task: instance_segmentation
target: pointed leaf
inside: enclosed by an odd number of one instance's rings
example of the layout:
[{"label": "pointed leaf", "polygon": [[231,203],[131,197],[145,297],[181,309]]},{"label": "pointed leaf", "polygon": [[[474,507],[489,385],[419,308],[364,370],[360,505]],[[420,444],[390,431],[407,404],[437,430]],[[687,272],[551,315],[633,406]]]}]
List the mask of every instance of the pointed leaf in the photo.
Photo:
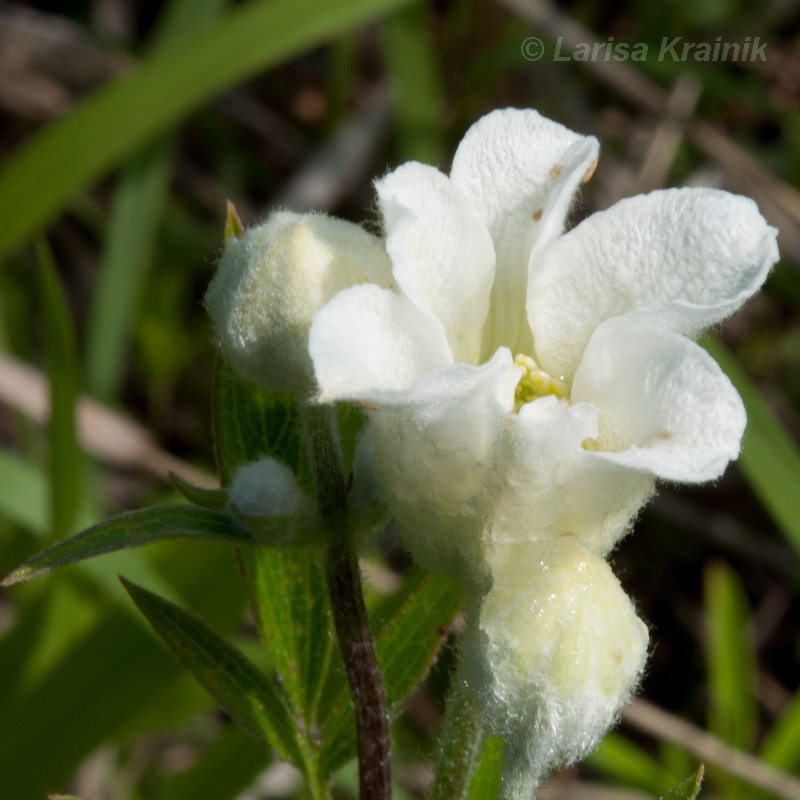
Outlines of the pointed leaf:
[{"label": "pointed leaf", "polygon": [[797,491],[797,477],[800,473],[800,452],[791,435],[784,427],[734,357],[717,338],[707,337],[702,343],[729,377],[741,396],[747,412],[747,426],[744,436],[742,453],[737,463],[766,509],[798,552],[800,552],[800,495]]},{"label": "pointed leaf", "polygon": [[240,237],[244,232],[244,226],[238,213],[232,201],[228,200],[226,206],[226,217],[224,229],[224,240],[226,244],[230,239]]},{"label": "pointed leaf", "polygon": [[296,741],[295,722],[279,688],[239,651],[219,636],[204,622],[162,598],[121,578],[123,584],[135,603],[168,647],[181,663],[215,699],[223,709],[243,728],[260,741],[275,748],[286,758],[298,765],[303,764],[303,756]]},{"label": "pointed leaf", "polygon": [[660,800],[696,800],[699,794],[704,774],[704,766],[701,764],[696,772],[683,781],[673,789],[661,796]]},{"label": "pointed leaf", "polygon": [[283,685],[296,711],[311,728],[315,726],[318,703],[327,675],[334,646],[333,630],[321,553],[318,548],[294,548],[290,550],[247,548],[240,551],[239,558],[253,612],[262,638],[270,653]]},{"label": "pointed leaf", "polygon": [[43,311],[45,352],[50,391],[51,408],[49,425],[50,455],[49,465],[51,528],[55,538],[66,535],[74,523],[78,505],[81,499],[81,487],[80,480],[83,457],[78,443],[75,410],[79,389],[77,347],[74,328],[65,295],[62,290],[50,250],[44,242],[38,242],[38,250],[40,295]]},{"label": "pointed leaf", "polygon": [[478,767],[472,777],[470,782],[466,800],[495,800],[498,796],[500,790],[504,751],[504,742],[500,736],[492,736],[487,739],[482,748]]},{"label": "pointed leaf", "polygon": [[[441,576],[431,576],[425,578],[378,634],[376,646],[378,660],[383,674],[390,713],[397,713],[402,702],[427,672],[452,621],[459,609],[463,598],[461,589],[452,581]],[[331,774],[355,755],[355,738],[353,712],[346,691],[343,687],[340,699],[335,705],[324,727],[322,737],[323,751],[319,766],[322,775]]]},{"label": "pointed leaf", "polygon": [[58,542],[9,574],[0,582],[0,586],[7,586],[45,573],[57,567],[106,553],[163,539],[189,537],[231,541],[240,544],[253,543],[250,535],[234,523],[228,515],[187,505],[162,505],[119,515],[96,525],[66,540]]},{"label": "pointed leaf", "polygon": [[800,765],[800,689],[795,694],[791,702],[769,731],[763,744],[760,756],[766,762],[780,769],[791,772],[797,770]]},{"label": "pointed leaf", "polygon": [[186,499],[195,505],[212,510],[225,511],[228,499],[227,492],[221,489],[207,489],[196,485],[174,472],[170,472],[169,477],[170,481],[175,489]]}]

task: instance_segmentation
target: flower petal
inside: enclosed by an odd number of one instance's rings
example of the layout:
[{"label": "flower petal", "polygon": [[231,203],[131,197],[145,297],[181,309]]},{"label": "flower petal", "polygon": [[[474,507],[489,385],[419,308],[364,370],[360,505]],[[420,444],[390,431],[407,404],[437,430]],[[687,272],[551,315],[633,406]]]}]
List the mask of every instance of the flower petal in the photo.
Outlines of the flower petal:
[{"label": "flower petal", "polygon": [[729,316],[760,287],[778,256],[775,229],[768,226],[752,200],[713,189],[670,189],[623,200],[609,209],[589,217],[547,249],[531,280],[528,292],[528,315],[534,335],[536,358],[550,373],[570,379],[594,330],[606,319],[640,308],[660,308],[658,323],[693,337],[707,327]]},{"label": "flower petal", "polygon": [[442,327],[434,317],[408,299],[373,285],[365,284],[346,289],[335,296],[315,315],[309,335],[309,350],[321,392],[319,400],[325,402],[341,399],[369,400],[386,392],[406,389],[425,373],[451,365],[453,361]]},{"label": "flower petal", "polygon": [[654,491],[654,479],[649,473],[596,459],[582,448],[582,443],[597,436],[599,409],[591,403],[569,404],[550,395],[524,405],[518,415],[506,418],[506,430],[496,459],[504,466],[503,477],[497,488],[496,503],[492,518],[491,542],[498,546],[573,536],[597,555],[606,555],[627,531],[633,519]]},{"label": "flower petal", "polygon": [[571,398],[576,402],[591,401],[601,408],[599,434],[593,447],[593,457],[649,472],[664,479],[688,482],[701,482],[719,477],[729,461],[737,457],[746,421],[744,407],[736,391],[713,359],[699,346],[682,336],[654,325],[643,325],[637,314],[611,319],[600,326],[590,341],[574,379]]},{"label": "flower petal", "polygon": [[[607,563],[570,536],[553,541],[501,547],[491,555],[493,583],[481,610],[479,627],[484,636],[465,640],[466,657],[479,664],[482,659],[489,667],[491,687],[489,719],[495,732],[504,733],[509,750],[507,779],[524,781],[529,774],[541,776],[552,767],[581,758],[596,744],[628,701],[642,671],[647,652],[648,632]],[[473,682],[479,688],[482,678],[479,672]]]},{"label": "flower petal", "polygon": [[596,139],[579,135],[531,110],[504,109],[495,111],[483,117],[468,130],[456,152],[451,173],[451,181],[471,202],[479,217],[488,228],[495,245],[497,261],[490,319],[493,326],[485,343],[484,353],[492,353],[503,344],[516,352],[530,352],[530,336],[521,298],[525,298],[529,257],[534,248],[550,241],[561,233],[575,191],[590,170],[600,148]]},{"label": "flower petal", "polygon": [[494,247],[488,231],[472,210],[468,201],[441,172],[430,166],[410,161],[375,183],[382,210],[387,237],[386,248],[392,260],[395,280],[408,297],[429,310],[442,323],[456,361],[477,363],[480,355],[483,326],[487,316],[494,271]]},{"label": "flower petal", "polygon": [[375,469],[393,518],[397,521],[402,537],[417,560],[428,569],[450,575],[468,586],[475,586],[484,577],[483,525],[490,494],[489,485],[497,478],[492,455],[503,421],[513,408],[515,386],[521,376],[507,349],[501,349],[489,363],[476,367],[460,364],[423,377],[409,390],[384,397],[370,416]]}]

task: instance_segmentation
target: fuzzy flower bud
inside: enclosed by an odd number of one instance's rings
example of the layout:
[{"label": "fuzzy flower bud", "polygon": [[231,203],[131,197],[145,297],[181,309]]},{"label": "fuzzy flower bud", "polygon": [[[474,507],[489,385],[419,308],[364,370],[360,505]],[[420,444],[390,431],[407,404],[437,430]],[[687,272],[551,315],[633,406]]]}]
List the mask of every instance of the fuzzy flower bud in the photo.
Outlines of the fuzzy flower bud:
[{"label": "fuzzy flower bud", "polygon": [[205,296],[205,304],[212,321],[215,338],[223,355],[240,376],[263,387],[303,396],[312,394],[315,386],[313,368],[308,353],[308,333],[314,313],[340,290],[361,283],[372,283],[388,288],[391,284],[391,265],[381,240],[354,224],[319,214],[299,214],[278,211],[264,223],[229,241]]}]

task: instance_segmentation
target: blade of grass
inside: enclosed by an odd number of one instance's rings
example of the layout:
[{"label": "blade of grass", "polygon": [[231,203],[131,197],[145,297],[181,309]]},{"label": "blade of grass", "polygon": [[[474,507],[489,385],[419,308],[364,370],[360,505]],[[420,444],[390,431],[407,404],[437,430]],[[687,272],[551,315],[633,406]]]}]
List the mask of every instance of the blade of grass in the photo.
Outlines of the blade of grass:
[{"label": "blade of grass", "polygon": [[79,391],[77,348],[75,333],[66,300],[62,291],[50,251],[45,242],[39,242],[37,246],[40,293],[43,315],[45,357],[50,390],[50,413],[49,430],[50,450],[49,467],[51,530],[55,538],[66,535],[74,523],[82,489],[81,480],[83,457],[78,442],[76,429],[75,406]]},{"label": "blade of grass", "polygon": [[621,782],[656,794],[664,789],[664,771],[660,764],[641,748],[617,733],[610,733],[603,739],[595,750],[588,756],[586,763]]},{"label": "blade of grass", "polygon": [[[757,705],[754,691],[756,668],[753,646],[749,632],[749,610],[743,588],[732,570],[725,564],[718,562],[710,564],[706,571],[704,594],[705,598],[707,653],[709,676],[709,731],[728,743],[746,751],[750,749],[755,741],[757,721]],[[747,798],[751,790],[735,778],[715,774],[716,781],[725,787],[725,796]]]},{"label": "blade of grass", "polygon": [[414,160],[432,164],[441,164],[445,151],[441,120],[443,108],[441,81],[436,55],[430,36],[431,28],[428,6],[423,3],[416,3],[387,17],[382,24],[384,47],[383,51],[393,95],[396,115],[397,157],[399,161]]},{"label": "blade of grass", "polygon": [[780,769],[791,772],[797,770],[800,765],[800,690],[795,695],[788,707],[774,725],[766,737],[760,753],[761,758],[768,763]]},{"label": "blade of grass", "polygon": [[[123,373],[124,355],[141,295],[141,288],[146,277],[169,185],[169,176],[173,153],[173,136],[166,136],[149,143],[133,155],[125,165],[116,187],[102,256],[89,310],[86,352],[86,381],[89,392],[108,403],[116,398]],[[228,4],[228,0],[171,0],[154,37],[153,49],[157,51],[211,24]]]},{"label": "blade of grass", "polygon": [[707,336],[702,343],[726,373],[742,397],[747,411],[748,423],[744,436],[742,452],[738,464],[752,487],[773,519],[796,549],[800,552],[800,494],[797,490],[797,477],[800,473],[800,451],[790,436],[731,353],[716,339]]},{"label": "blade of grass", "polygon": [[8,162],[0,178],[0,255],[10,252],[54,216],[83,187],[116,164],[134,148],[169,128],[220,90],[345,31],[409,0],[341,0],[335,4],[322,0],[261,0],[238,7],[217,24],[147,57],[134,72],[94,93],[64,118],[52,124],[22,147]]}]

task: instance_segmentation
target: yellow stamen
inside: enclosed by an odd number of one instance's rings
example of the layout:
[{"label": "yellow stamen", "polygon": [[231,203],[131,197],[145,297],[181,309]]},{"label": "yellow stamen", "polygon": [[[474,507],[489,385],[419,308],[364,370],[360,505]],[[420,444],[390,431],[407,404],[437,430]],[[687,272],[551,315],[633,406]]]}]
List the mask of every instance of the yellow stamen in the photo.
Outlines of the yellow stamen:
[{"label": "yellow stamen", "polygon": [[517,411],[526,403],[547,395],[552,395],[561,398],[569,396],[569,388],[564,380],[552,376],[541,368],[533,358],[524,354],[518,354],[514,359],[514,363],[521,367],[524,371],[515,391],[515,410]]}]

